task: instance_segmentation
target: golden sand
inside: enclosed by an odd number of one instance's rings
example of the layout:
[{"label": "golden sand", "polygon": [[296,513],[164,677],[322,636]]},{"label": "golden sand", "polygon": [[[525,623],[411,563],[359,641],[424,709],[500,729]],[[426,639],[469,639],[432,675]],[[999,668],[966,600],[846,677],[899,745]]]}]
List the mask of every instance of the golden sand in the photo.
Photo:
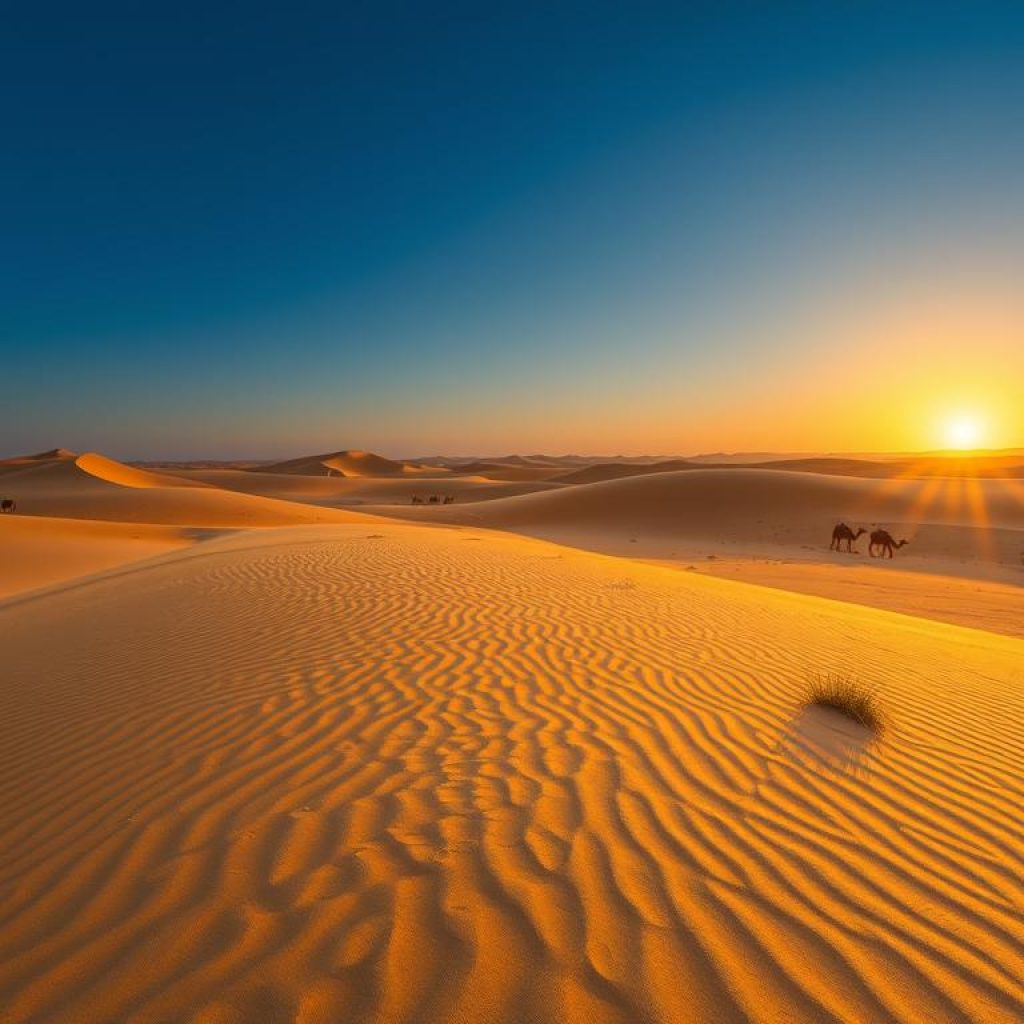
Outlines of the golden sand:
[{"label": "golden sand", "polygon": [[[408,523],[259,494],[66,454],[5,469],[4,486],[31,514],[0,517],[0,556],[22,560],[0,605],[0,1019],[6,1024],[395,1024],[609,1022],[1020,1022],[1024,1011],[1024,640],[853,604],[760,587],[582,549],[594,545],[694,543],[752,544],[761,517],[793,545],[830,509],[834,487],[773,490],[745,477],[717,477],[666,512],[641,489],[684,486],[623,480],[415,514],[436,519],[473,515],[521,533],[563,530],[570,546],[459,522]],[[822,671],[850,675],[877,692],[889,725],[879,740],[831,712],[800,707],[810,677]],[[935,525],[960,540],[971,572],[1011,571],[975,553],[967,520]],[[916,573],[852,561],[861,589]],[[761,489],[761,515],[731,517],[726,506]],[[1013,533],[1015,510],[992,502],[999,529]]]}]

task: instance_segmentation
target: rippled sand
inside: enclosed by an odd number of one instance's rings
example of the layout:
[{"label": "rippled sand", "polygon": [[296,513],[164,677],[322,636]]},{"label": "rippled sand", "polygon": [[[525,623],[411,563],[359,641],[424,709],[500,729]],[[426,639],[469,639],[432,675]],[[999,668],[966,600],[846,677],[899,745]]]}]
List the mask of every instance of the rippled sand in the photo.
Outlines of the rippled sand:
[{"label": "rippled sand", "polygon": [[[0,1019],[6,1022],[439,1022],[674,1021],[1013,1022],[1024,1018],[1024,641],[640,564],[479,529],[350,523],[237,533],[58,590],[0,603],[2,735],[0,751]],[[798,707],[809,673],[848,671],[879,691],[892,725],[880,742]]]}]

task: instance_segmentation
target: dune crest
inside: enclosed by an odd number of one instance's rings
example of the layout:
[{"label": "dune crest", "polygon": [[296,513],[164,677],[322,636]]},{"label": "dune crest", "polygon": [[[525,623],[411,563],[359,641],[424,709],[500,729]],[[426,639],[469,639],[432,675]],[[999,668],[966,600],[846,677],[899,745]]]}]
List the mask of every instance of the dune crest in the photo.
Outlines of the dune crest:
[{"label": "dune crest", "polygon": [[90,452],[76,457],[75,462],[79,469],[99,479],[125,487],[136,488],[175,487],[203,487],[208,486],[199,481],[182,478],[166,473],[140,469],[113,460],[94,452]]}]

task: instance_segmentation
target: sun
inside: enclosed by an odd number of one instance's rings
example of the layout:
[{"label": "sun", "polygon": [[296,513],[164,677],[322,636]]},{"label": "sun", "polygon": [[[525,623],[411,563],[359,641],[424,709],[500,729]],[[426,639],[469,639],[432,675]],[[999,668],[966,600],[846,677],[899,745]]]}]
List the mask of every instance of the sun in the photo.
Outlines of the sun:
[{"label": "sun", "polygon": [[945,425],[946,441],[950,448],[961,450],[970,450],[978,447],[982,436],[982,426],[977,417],[969,414],[958,414],[947,421]]}]

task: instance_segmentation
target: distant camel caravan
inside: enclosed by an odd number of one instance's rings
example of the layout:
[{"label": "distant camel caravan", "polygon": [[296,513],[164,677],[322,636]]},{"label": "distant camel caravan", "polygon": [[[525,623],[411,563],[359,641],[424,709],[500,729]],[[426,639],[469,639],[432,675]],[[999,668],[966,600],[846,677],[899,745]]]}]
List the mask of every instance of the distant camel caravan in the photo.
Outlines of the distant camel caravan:
[{"label": "distant camel caravan", "polygon": [[834,527],[832,534],[832,538],[830,550],[840,551],[842,543],[845,542],[847,552],[853,553],[852,545],[857,539],[861,535],[867,532],[864,528],[860,528],[855,532],[847,525],[841,522]]},{"label": "distant camel caravan", "polygon": [[876,547],[878,550],[877,557],[885,557],[886,551],[891,559],[895,550],[907,545],[909,541],[905,539],[896,542],[886,530],[879,529],[871,532],[869,540],[869,553],[872,557],[876,557]]},{"label": "distant camel caravan", "polygon": [[433,494],[426,499],[417,495],[413,495],[411,499],[411,504],[422,504],[427,503],[432,504],[436,504],[440,503],[445,505],[454,503],[455,499],[454,495],[443,495]]},{"label": "distant camel caravan", "polygon": [[16,513],[16,502],[12,499],[2,499],[0,502],[0,513]]}]

